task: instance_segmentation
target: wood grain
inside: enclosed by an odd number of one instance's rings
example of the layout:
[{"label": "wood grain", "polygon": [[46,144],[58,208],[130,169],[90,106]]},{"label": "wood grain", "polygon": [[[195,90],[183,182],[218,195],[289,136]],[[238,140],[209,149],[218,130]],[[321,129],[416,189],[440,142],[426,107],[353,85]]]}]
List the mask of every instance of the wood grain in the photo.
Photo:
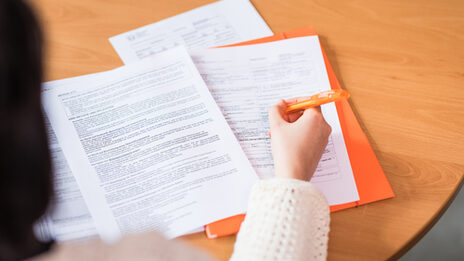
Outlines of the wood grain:
[{"label": "wood grain", "polygon": [[[399,257],[421,237],[438,219],[450,202],[463,181],[464,171],[464,2],[459,0],[425,1],[380,0],[376,1],[360,0],[346,1],[324,0],[251,0],[255,6],[275,33],[312,25],[318,30],[323,45],[343,87],[352,93],[351,104],[363,128],[367,134],[396,194],[395,198],[332,214],[329,248],[329,260],[380,260]],[[123,64],[108,41],[109,37],[168,17],[211,2],[204,0],[155,1],[150,0],[32,0],[42,19],[47,39],[47,79],[51,80],[108,70]],[[182,238],[210,252],[221,260],[227,260],[233,249],[234,236],[208,241],[202,233]]]}]

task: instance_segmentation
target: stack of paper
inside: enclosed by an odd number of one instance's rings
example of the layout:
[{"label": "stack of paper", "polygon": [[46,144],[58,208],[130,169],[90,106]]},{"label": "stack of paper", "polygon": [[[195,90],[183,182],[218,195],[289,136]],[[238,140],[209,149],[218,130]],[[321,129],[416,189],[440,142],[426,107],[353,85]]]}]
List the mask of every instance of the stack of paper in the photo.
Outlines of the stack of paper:
[{"label": "stack of paper", "polygon": [[[198,47],[209,47],[229,44],[272,35],[272,32],[248,0],[227,0],[213,3],[141,28],[113,37],[109,40],[117,47],[118,52],[125,63],[132,62],[177,46]],[[59,241],[81,239],[97,235],[97,230],[71,170],[55,136],[54,131],[50,126],[49,131],[50,146],[55,167],[55,190],[54,207],[50,212],[36,227],[37,231],[42,238],[47,239],[51,237]],[[47,83],[43,86],[46,93],[57,86],[86,86],[88,82],[92,83],[99,74],[94,74]],[[101,73],[101,77],[105,80],[105,73]]]},{"label": "stack of paper", "polygon": [[[111,71],[46,83],[43,92],[44,109],[51,125],[49,132],[55,170],[56,197],[54,210],[36,227],[43,238],[52,237],[60,241],[86,238],[97,235],[108,241],[117,240],[122,234],[153,230],[160,231],[170,238],[186,234],[212,222],[246,212],[248,197],[251,188],[258,179],[273,177],[273,163],[268,134],[267,110],[280,99],[308,95],[331,88],[317,35],[255,45],[214,49],[196,48],[227,44],[268,35],[272,33],[247,0],[218,2],[160,22],[111,38],[114,47],[127,65]],[[328,145],[311,182],[320,188],[331,206],[360,200],[357,191],[335,105],[327,104],[321,109],[332,130]]]},{"label": "stack of paper", "polygon": [[190,49],[195,48],[202,48],[220,46],[273,35],[272,32],[248,0],[222,0],[164,20],[159,22],[136,29],[110,38],[110,41],[125,64],[140,60],[147,57],[177,46],[185,46]]}]

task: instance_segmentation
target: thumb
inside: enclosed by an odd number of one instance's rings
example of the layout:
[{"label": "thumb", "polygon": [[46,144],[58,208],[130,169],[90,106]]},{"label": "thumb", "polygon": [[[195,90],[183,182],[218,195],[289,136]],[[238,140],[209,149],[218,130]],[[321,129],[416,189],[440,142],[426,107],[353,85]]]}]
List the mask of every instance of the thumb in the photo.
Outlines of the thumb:
[{"label": "thumb", "polygon": [[298,120],[301,122],[312,122],[315,120],[324,120],[320,107],[316,107],[314,108],[306,109],[303,113],[303,114]]}]

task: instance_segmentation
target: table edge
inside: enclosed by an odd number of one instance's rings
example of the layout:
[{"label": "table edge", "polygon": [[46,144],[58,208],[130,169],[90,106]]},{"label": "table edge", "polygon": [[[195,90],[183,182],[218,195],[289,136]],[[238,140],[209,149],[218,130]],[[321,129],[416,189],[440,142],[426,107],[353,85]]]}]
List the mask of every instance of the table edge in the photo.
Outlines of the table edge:
[{"label": "table edge", "polygon": [[452,194],[448,198],[445,203],[441,208],[429,221],[429,222],[424,225],[424,228],[414,235],[410,240],[387,260],[397,260],[405,254],[421,240],[431,229],[440,219],[455,199],[457,195],[463,187],[464,183],[464,172],[460,178]]}]

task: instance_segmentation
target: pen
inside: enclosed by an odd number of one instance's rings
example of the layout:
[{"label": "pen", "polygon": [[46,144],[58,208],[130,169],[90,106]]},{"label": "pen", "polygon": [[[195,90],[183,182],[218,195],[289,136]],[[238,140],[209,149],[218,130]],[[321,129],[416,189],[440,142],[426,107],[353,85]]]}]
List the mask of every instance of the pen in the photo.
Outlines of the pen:
[{"label": "pen", "polygon": [[287,114],[305,110],[311,108],[319,106],[328,103],[344,99],[348,99],[350,96],[349,92],[345,90],[337,89],[339,90],[330,90],[322,92],[312,96],[308,99],[301,101],[288,105],[286,112]]}]

